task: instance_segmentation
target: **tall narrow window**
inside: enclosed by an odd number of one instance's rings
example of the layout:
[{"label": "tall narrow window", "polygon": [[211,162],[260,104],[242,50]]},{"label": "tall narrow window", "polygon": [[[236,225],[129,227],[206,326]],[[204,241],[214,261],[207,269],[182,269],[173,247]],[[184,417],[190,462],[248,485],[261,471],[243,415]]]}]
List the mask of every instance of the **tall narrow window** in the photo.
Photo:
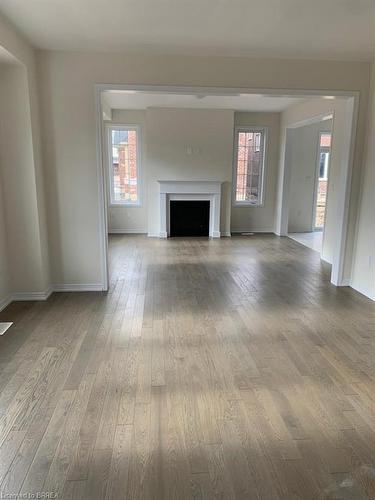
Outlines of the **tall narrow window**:
[{"label": "tall narrow window", "polygon": [[326,211],[328,179],[329,173],[329,166],[331,151],[332,133],[321,132],[319,136],[318,171],[318,176],[316,185],[315,202],[315,213],[314,230],[321,230],[324,228]]},{"label": "tall narrow window", "polygon": [[139,166],[140,156],[139,152],[140,136],[139,127],[133,126],[121,126],[117,127],[111,127],[108,129],[109,137],[109,171],[110,203],[122,205],[135,205],[140,203],[139,182]]},{"label": "tall narrow window", "polygon": [[234,189],[234,203],[237,205],[247,205],[260,206],[263,202],[264,167],[265,159],[265,129],[247,128],[237,128],[235,136],[235,148]]}]

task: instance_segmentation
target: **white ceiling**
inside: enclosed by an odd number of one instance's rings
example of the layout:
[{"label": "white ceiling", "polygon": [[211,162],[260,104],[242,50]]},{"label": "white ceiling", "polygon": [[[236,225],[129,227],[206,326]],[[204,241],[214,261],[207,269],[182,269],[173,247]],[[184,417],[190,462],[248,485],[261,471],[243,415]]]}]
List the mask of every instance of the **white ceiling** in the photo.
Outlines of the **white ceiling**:
[{"label": "white ceiling", "polygon": [[269,96],[240,94],[227,96],[213,95],[205,95],[201,94],[193,95],[169,94],[165,93],[151,93],[127,91],[107,91],[102,93],[104,102],[112,109],[145,109],[152,107],[214,109],[229,109],[237,111],[247,111],[276,112],[284,110],[291,105],[304,100],[306,98],[300,98],[280,96]]},{"label": "white ceiling", "polygon": [[53,0],[0,0],[0,11],[14,23],[36,47],[47,49],[76,50],[124,50],[149,52],[284,57],[298,57],[334,59],[370,59],[375,56],[375,0],[369,0]]}]

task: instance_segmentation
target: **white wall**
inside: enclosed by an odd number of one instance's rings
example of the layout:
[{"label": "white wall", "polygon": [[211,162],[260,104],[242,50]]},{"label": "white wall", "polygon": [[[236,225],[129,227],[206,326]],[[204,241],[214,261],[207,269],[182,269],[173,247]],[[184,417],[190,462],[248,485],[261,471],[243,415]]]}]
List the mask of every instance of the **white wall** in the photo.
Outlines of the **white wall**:
[{"label": "white wall", "polygon": [[5,210],[6,244],[8,253],[9,275],[12,292],[43,291],[46,285],[44,278],[44,265],[41,250],[36,175],[35,171],[31,121],[28,93],[27,76],[24,67],[15,65],[10,65],[2,69],[0,81],[0,166],[3,188],[3,202]]},{"label": "white wall", "polygon": [[2,184],[2,198],[0,210],[0,269],[0,307],[12,298],[16,292],[20,294],[31,292],[43,294],[50,284],[47,228],[45,216],[44,188],[40,141],[39,105],[36,74],[35,55],[28,43],[9,24],[0,17],[0,46],[11,54],[13,61],[1,65],[0,78],[0,164]]},{"label": "white wall", "polygon": [[6,239],[5,212],[5,205],[3,197],[3,184],[4,186],[1,170],[0,171],[0,311],[7,302],[10,292],[9,276],[8,265],[8,255],[6,245]]},{"label": "white wall", "polygon": [[373,65],[372,86],[369,113],[369,127],[367,137],[367,146],[362,183],[362,189],[358,220],[358,228],[354,261],[352,286],[369,297],[375,300],[375,64]]},{"label": "white wall", "polygon": [[[44,205],[43,176],[40,149],[37,81],[35,77],[35,63],[34,52],[8,22],[0,18],[0,44],[18,59],[26,68],[31,122],[40,247],[43,265],[41,273],[43,284],[47,286],[49,282],[64,284],[89,284],[102,282],[100,258],[98,188],[96,160],[96,141],[94,83],[204,86],[270,89],[315,89],[359,91],[361,96],[352,190],[348,244],[349,250],[354,241],[356,212],[367,109],[371,66],[367,63],[325,61],[253,59],[219,57],[164,56],[137,54],[112,54],[53,52],[39,52],[39,79],[43,121],[43,157],[45,161],[45,177],[46,209]],[[363,187],[354,275],[353,285],[366,293],[373,293],[373,275],[365,271],[363,261],[373,244],[373,234],[369,228],[373,215],[373,168],[375,155],[370,138]],[[52,278],[49,279],[47,237],[50,249]],[[48,236],[46,231],[45,210],[48,214]],[[372,117],[371,135],[374,128]],[[372,103],[372,116],[375,111]]]},{"label": "white wall", "polygon": [[[157,196],[158,188],[152,176],[164,179],[174,180],[179,178],[188,179],[192,176],[210,180],[224,179],[227,184],[232,182],[233,145],[233,112],[222,113],[217,110],[205,110],[198,113],[194,110],[181,110],[169,113],[167,108],[163,113],[159,108],[161,116],[167,116],[168,132],[161,128],[156,110],[151,114],[145,110],[112,110],[112,123],[140,125],[141,129],[142,147],[140,178],[143,193],[141,207],[124,207],[108,206],[108,224],[109,232],[129,232],[146,233],[148,226],[148,203],[149,195],[154,200],[150,210],[156,214],[159,209]],[[264,205],[260,207],[227,207],[231,214],[230,230],[233,232],[252,231],[273,232],[274,228],[275,199],[278,163],[279,133],[280,113],[253,113],[235,112],[234,117],[234,125],[260,126],[267,128],[267,149]],[[150,215],[150,234],[159,234],[155,223]],[[224,189],[226,201],[231,194],[231,186],[225,184]],[[152,118],[145,120],[153,114],[158,126],[147,127],[152,123]],[[156,132],[158,136],[149,138],[153,147],[146,147],[149,136]],[[167,156],[159,161],[160,147]],[[159,168],[153,173],[154,163],[159,162]],[[187,155],[187,146],[191,147],[193,154]],[[223,232],[228,232],[228,228],[223,227]],[[217,130],[220,123],[224,128]],[[229,215],[223,213],[224,220]],[[164,142],[168,137],[168,144]],[[200,152],[196,153],[197,147]]]},{"label": "white wall", "polygon": [[[328,61],[305,61],[179,56],[149,56],[138,54],[113,54],[53,52],[40,53],[40,73],[43,119],[43,136],[48,204],[48,222],[53,278],[55,282],[80,284],[101,282],[99,220],[94,87],[94,83],[215,86],[251,88],[320,89],[356,90],[361,92],[360,114],[358,132],[358,150],[362,148],[370,71],[370,65],[366,63],[347,63]],[[356,161],[356,178],[361,163]]]},{"label": "white wall", "polygon": [[222,182],[221,217],[221,231],[224,235],[230,233],[230,219],[231,189],[234,113],[228,110],[172,109],[150,108],[146,112],[148,189],[149,208],[148,223],[148,231],[150,236],[159,235],[159,211],[160,205],[158,180],[209,180]]},{"label": "white wall", "polygon": [[[140,126],[141,136],[141,160],[139,164],[139,168],[141,196],[141,205],[132,207],[128,206],[108,206],[108,232],[138,233],[147,233],[148,201],[147,163],[146,146],[147,141],[146,118],[146,110],[112,110],[112,122],[106,123],[109,125],[117,124],[128,125],[136,125]],[[108,160],[108,151],[105,159]],[[108,194],[108,200],[110,199]]]},{"label": "white wall", "polygon": [[313,224],[315,193],[319,140],[319,136],[320,132],[330,132],[332,129],[332,120],[326,120],[320,122],[297,128],[292,130],[290,137],[291,144],[290,145],[289,167],[291,171],[290,185],[289,206],[288,232],[310,232],[313,228]]},{"label": "white wall", "polygon": [[235,126],[247,126],[266,127],[267,131],[266,157],[265,172],[264,197],[264,202],[261,207],[237,206],[232,206],[231,215],[231,232],[274,232],[275,216],[276,190],[277,185],[280,132],[280,113],[235,112]]}]

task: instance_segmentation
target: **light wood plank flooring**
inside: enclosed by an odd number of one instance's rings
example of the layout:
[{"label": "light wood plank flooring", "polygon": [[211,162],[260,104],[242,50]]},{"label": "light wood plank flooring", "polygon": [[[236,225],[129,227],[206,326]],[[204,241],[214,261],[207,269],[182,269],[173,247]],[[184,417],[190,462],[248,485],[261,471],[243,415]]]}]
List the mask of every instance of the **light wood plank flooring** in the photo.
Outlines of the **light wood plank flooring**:
[{"label": "light wood plank flooring", "polygon": [[0,314],[0,319],[16,323],[0,340],[0,496],[48,492],[62,499],[351,499],[375,499],[375,304],[349,288],[337,289],[329,284],[329,269],[320,262],[318,254],[289,239],[266,235],[217,240],[191,239],[155,240],[140,236],[115,236],[110,238],[111,282],[110,293],[56,293],[46,302],[13,304]]}]

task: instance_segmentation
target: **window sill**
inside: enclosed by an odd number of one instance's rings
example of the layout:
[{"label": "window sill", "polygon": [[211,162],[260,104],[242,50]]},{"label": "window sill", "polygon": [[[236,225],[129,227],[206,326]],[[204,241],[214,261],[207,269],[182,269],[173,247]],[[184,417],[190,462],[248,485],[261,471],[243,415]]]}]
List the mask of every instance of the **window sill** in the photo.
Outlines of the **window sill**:
[{"label": "window sill", "polygon": [[112,208],[129,208],[133,207],[134,208],[138,208],[142,206],[140,202],[134,203],[124,203],[118,202],[120,203],[109,203],[109,207]]},{"label": "window sill", "polygon": [[247,208],[251,207],[256,208],[260,208],[264,207],[264,203],[260,204],[249,203],[243,202],[244,203],[238,202],[234,202],[232,205],[232,207],[237,207],[235,208],[242,207]]}]

